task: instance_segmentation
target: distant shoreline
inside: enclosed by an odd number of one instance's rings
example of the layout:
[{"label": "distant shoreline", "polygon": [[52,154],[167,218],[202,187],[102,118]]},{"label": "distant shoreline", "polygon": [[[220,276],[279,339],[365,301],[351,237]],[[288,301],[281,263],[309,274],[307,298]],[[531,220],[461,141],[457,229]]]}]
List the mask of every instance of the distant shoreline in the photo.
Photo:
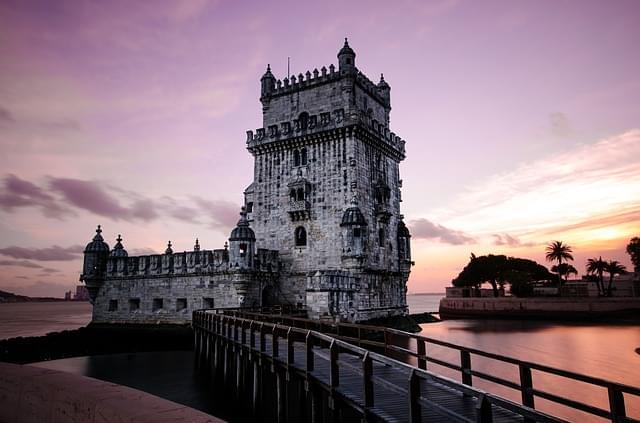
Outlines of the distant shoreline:
[{"label": "distant shoreline", "polygon": [[85,300],[78,300],[61,298],[51,297],[32,297],[21,295],[16,294],[9,292],[0,290],[0,304],[7,303],[15,303],[38,302],[76,302],[87,301]]},{"label": "distant shoreline", "polygon": [[445,294],[444,292],[440,293],[422,292],[419,292],[415,293],[407,293],[407,296],[445,296]]},{"label": "distant shoreline", "polygon": [[573,297],[529,297],[525,298],[511,297],[477,297],[453,298],[444,298],[440,301],[439,312],[441,318],[445,319],[468,318],[473,319],[478,318],[535,319],[548,320],[563,319],[578,319],[576,320],[611,318],[637,318],[640,314],[640,298],[636,297],[579,298]]}]

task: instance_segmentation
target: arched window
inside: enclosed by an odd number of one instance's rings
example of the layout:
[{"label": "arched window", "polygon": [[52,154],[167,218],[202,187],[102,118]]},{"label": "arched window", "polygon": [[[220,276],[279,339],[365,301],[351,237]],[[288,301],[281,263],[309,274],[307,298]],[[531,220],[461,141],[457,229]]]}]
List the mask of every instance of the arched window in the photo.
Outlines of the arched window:
[{"label": "arched window", "polygon": [[302,165],[306,165],[307,163],[307,150],[306,148],[302,148],[301,153],[301,163]]},{"label": "arched window", "polygon": [[301,131],[302,129],[303,131],[308,129],[309,114],[306,112],[304,112],[300,114],[298,118]]},{"label": "arched window", "polygon": [[357,227],[353,228],[353,237],[355,238],[359,238],[361,235],[361,228]]},{"label": "arched window", "polygon": [[290,197],[291,201],[296,201],[297,199],[296,190],[292,188],[290,191]]},{"label": "arched window", "polygon": [[239,249],[240,257],[242,257],[246,256],[247,250],[247,244],[243,243],[242,242],[239,246]]},{"label": "arched window", "polygon": [[294,166],[300,166],[300,153],[297,149],[293,151],[294,162]]},{"label": "arched window", "polygon": [[304,227],[300,226],[295,229],[295,246],[306,246],[307,244],[307,236],[306,231]]},{"label": "arched window", "polygon": [[378,232],[379,244],[380,247],[384,247],[385,245],[385,232],[384,228],[380,228]]},{"label": "arched window", "polygon": [[297,191],[297,200],[299,201],[303,201],[305,199],[305,195],[304,190],[303,188],[298,188]]}]

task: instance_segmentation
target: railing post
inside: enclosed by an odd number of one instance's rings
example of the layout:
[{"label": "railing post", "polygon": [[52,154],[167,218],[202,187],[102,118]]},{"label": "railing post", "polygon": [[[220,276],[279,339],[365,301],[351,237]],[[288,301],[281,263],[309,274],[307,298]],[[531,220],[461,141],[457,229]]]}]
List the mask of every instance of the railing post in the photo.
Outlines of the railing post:
[{"label": "railing post", "polygon": [[253,349],[255,348],[255,332],[254,327],[255,323],[252,319],[249,325],[250,339],[250,348]]},{"label": "railing post", "polygon": [[339,385],[339,368],[338,364],[339,352],[339,347],[335,340],[332,340],[329,348],[330,352],[330,377],[329,379],[331,388],[337,388]]},{"label": "railing post", "polygon": [[418,364],[418,368],[423,370],[427,370],[426,349],[426,345],[425,341],[421,339],[416,340],[417,344]]},{"label": "railing post", "polygon": [[245,346],[246,342],[245,322],[244,320],[241,324],[240,328],[241,332],[241,342],[242,346]]},{"label": "railing post", "polygon": [[412,369],[409,377],[408,382],[409,420],[410,423],[419,423],[422,421],[421,410],[421,406],[419,402],[420,394],[420,380],[417,374],[415,369]]},{"label": "railing post", "polygon": [[519,367],[522,404],[526,406],[531,408],[535,408],[534,403],[533,385],[531,369],[527,366],[523,364],[520,364]]},{"label": "railing post", "polygon": [[364,404],[364,408],[369,408],[373,407],[374,403],[374,397],[372,376],[373,372],[372,360],[367,350],[364,355],[362,360],[363,372]]},{"label": "railing post", "polygon": [[307,331],[307,334],[305,339],[306,355],[306,372],[309,373],[314,370],[314,359],[313,344],[313,340],[311,331]]},{"label": "railing post", "polygon": [[471,362],[471,357],[469,352],[464,350],[460,350],[461,371],[462,379],[462,383],[467,385],[472,386]]},{"label": "railing post", "polygon": [[477,423],[492,423],[493,421],[492,410],[492,406],[490,402],[485,394],[480,394],[476,402],[476,419]]},{"label": "railing post", "polygon": [[264,324],[262,321],[260,324],[259,339],[260,337],[260,351],[263,352],[266,350],[266,338],[264,328]]},{"label": "railing post", "polygon": [[274,323],[272,331],[272,356],[274,359],[279,356],[279,348],[278,339],[277,324]]},{"label": "railing post", "polygon": [[608,386],[608,392],[609,400],[611,416],[611,421],[615,423],[616,422],[621,422],[626,421],[626,413],[624,400],[624,396],[622,392],[613,386]]},{"label": "railing post", "polygon": [[387,330],[385,328],[383,333],[384,337],[384,355],[387,356],[388,354],[388,346],[389,342],[388,338],[389,338]]},{"label": "railing post", "polygon": [[286,334],[287,346],[287,364],[291,366],[294,362],[294,332],[293,332],[291,327],[289,327]]}]

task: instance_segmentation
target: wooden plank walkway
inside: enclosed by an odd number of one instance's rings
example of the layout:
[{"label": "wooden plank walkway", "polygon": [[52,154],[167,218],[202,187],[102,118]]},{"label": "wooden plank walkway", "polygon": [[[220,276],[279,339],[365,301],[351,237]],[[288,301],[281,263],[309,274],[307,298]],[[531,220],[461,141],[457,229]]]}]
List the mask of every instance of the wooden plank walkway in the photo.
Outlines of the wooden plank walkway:
[{"label": "wooden plank walkway", "polygon": [[463,384],[336,339],[318,332],[246,319],[212,314],[201,322],[193,321],[196,332],[196,354],[201,353],[215,342],[222,343],[232,347],[233,351],[244,351],[292,374],[307,382],[320,388],[339,403],[361,413],[365,420],[378,420],[392,422],[438,422],[442,421],[479,422],[557,422],[562,420]]}]

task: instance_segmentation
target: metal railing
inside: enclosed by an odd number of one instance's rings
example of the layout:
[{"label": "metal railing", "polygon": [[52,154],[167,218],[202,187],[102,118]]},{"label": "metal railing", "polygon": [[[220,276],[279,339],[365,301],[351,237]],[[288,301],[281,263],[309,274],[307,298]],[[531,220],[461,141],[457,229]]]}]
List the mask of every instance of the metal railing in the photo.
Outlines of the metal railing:
[{"label": "metal railing", "polygon": [[[345,396],[341,399],[363,415],[376,414],[376,390],[379,386],[392,395],[407,396],[408,422],[417,423],[422,421],[422,407],[428,407],[447,417],[450,421],[471,422],[493,422],[493,406],[501,407],[523,417],[525,421],[548,422],[558,422],[562,420],[473,387],[410,365],[324,333],[274,321],[281,318],[288,323],[307,323],[307,319],[280,317],[237,311],[218,312],[199,310],[194,312],[192,324],[196,333],[196,352],[201,354],[198,331],[223,338],[228,341],[262,355],[274,363],[279,362],[290,371],[297,369],[305,380],[320,385],[333,396],[340,395],[341,379],[347,371],[358,374],[362,382],[361,402]],[[469,397],[475,397],[475,415],[472,419],[451,407],[447,407],[428,397],[425,392],[421,392],[421,381],[435,382]],[[312,376],[315,368],[319,348],[324,348],[328,353],[328,382],[323,382],[320,378]],[[408,375],[404,386],[395,385],[378,373],[377,369],[390,367]],[[296,362],[296,345],[303,346],[305,353],[304,363]],[[363,344],[379,346],[379,342],[361,339]],[[325,329],[331,326],[321,322],[310,321]],[[361,325],[339,324],[333,327],[355,327]],[[352,360],[345,360],[339,357],[345,352]],[[361,326],[369,330],[381,328]],[[281,339],[286,347],[281,351]],[[275,320],[268,323],[267,318]]]},{"label": "metal railing", "polygon": [[[427,370],[427,364],[431,363],[460,372],[462,383],[471,387],[474,377],[489,382],[519,391],[522,405],[535,409],[536,397],[553,403],[596,416],[608,419],[613,422],[640,422],[640,420],[628,417],[625,402],[625,394],[640,402],[640,388],[578,373],[463,346],[433,338],[388,328],[350,323],[340,323],[287,316],[278,316],[255,313],[239,310],[226,313],[233,316],[281,324],[293,327],[316,331],[355,345],[379,352],[385,356],[395,358],[407,363],[415,362],[418,369]],[[609,408],[606,409],[552,393],[536,387],[532,375],[532,371],[590,385],[607,390]],[[519,375],[518,380],[513,381],[472,368],[471,355],[511,365],[517,366]],[[456,364],[427,354],[428,345],[434,345],[458,352],[460,359]]]}]

